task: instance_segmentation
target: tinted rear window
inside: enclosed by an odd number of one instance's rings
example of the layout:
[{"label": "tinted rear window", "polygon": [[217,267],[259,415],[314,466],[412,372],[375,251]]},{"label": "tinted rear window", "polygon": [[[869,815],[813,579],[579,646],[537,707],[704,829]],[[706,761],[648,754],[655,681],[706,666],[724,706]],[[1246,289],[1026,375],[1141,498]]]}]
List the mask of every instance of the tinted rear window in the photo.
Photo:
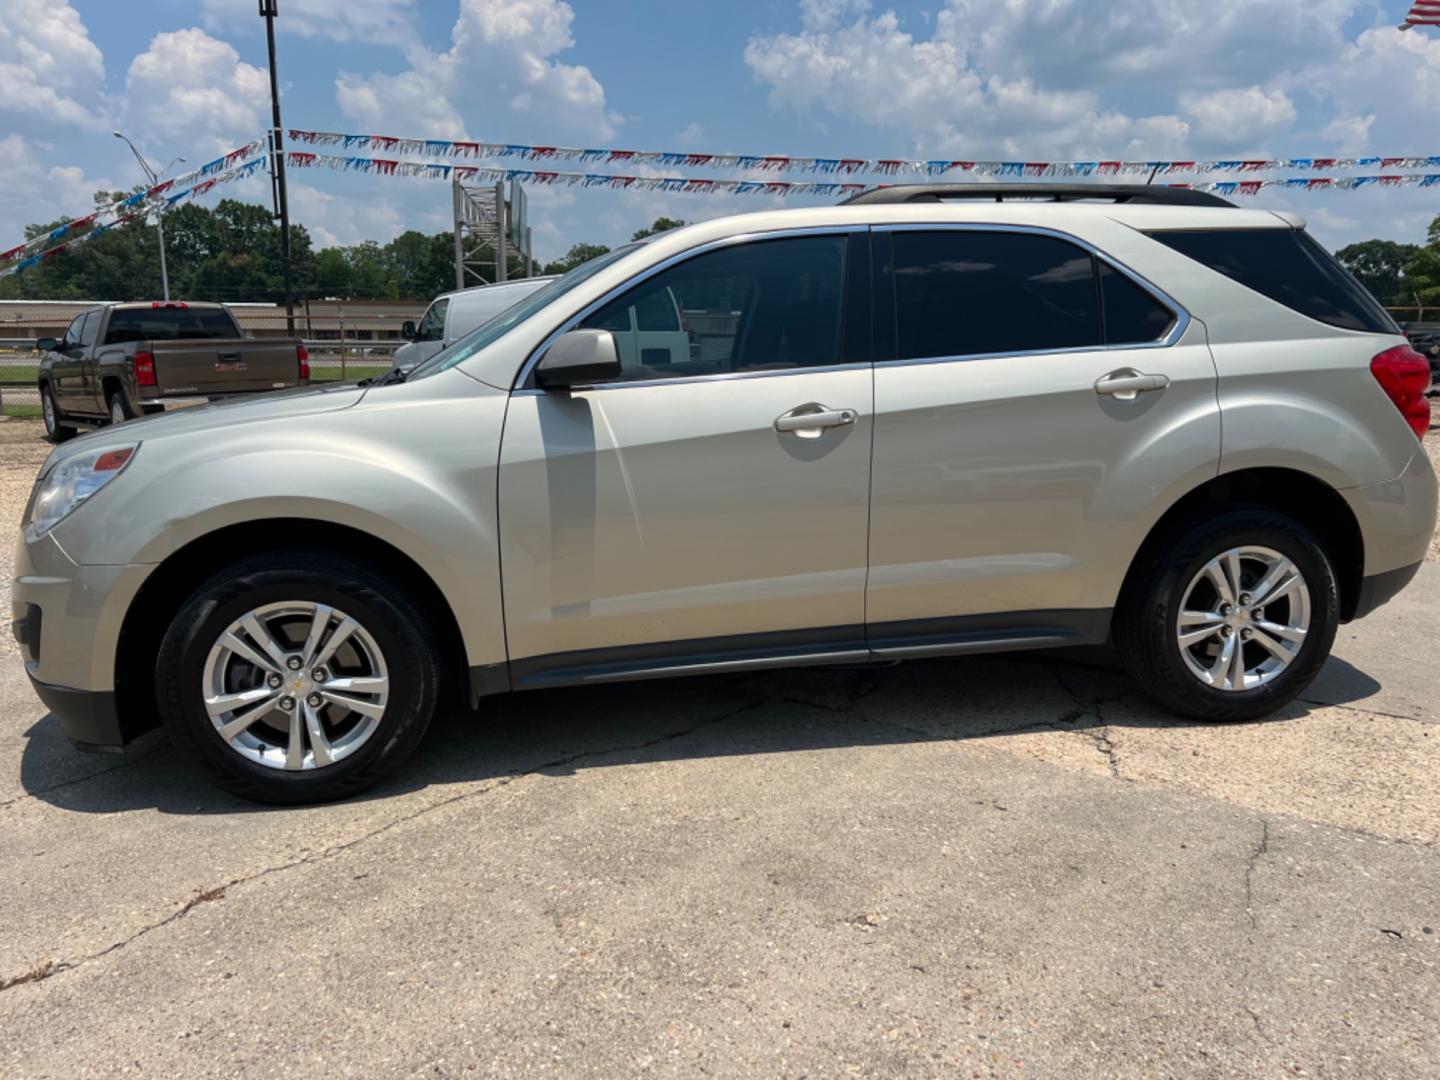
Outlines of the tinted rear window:
[{"label": "tinted rear window", "polygon": [[1267,297],[1316,320],[1344,329],[1390,334],[1398,333],[1398,327],[1376,300],[1316,242],[1301,229],[1269,229],[1151,232],[1156,240]]},{"label": "tinted rear window", "polygon": [[214,308],[125,308],[112,311],[106,334],[106,344],[156,340],[234,338],[239,336],[236,325],[225,310]]},{"label": "tinted rear window", "polygon": [[1099,265],[1100,282],[1103,299],[1106,343],[1112,345],[1138,344],[1154,342],[1165,336],[1175,322],[1175,314],[1124,274],[1101,261]]},{"label": "tinted rear window", "polygon": [[1047,351],[1102,346],[1100,313],[1091,254],[1061,239],[1021,233],[950,230],[896,232],[893,243],[898,358],[905,359]]}]

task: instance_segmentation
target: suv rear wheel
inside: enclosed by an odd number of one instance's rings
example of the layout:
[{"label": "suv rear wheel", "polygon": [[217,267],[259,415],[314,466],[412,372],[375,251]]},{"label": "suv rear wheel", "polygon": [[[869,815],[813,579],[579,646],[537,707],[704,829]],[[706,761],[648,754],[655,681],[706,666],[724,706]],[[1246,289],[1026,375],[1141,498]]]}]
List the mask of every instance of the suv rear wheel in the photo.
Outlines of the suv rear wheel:
[{"label": "suv rear wheel", "polygon": [[1328,657],[1337,628],[1339,603],[1335,575],[1326,553],[1312,533],[1295,520],[1264,508],[1236,509],[1191,527],[1147,573],[1128,587],[1116,618],[1116,644],[1123,662],[1145,691],[1176,713],[1203,721],[1239,721],[1264,716],[1291,701],[1310,683]]},{"label": "suv rear wheel", "polygon": [[155,674],[162,720],[181,749],[213,782],[242,797],[270,803],[306,803],[346,797],[377,782],[409,756],[431,719],[440,685],[438,654],[423,615],[399,586],[368,566],[310,551],[273,553],[237,564],[200,586],[178,612],[162,642]]}]

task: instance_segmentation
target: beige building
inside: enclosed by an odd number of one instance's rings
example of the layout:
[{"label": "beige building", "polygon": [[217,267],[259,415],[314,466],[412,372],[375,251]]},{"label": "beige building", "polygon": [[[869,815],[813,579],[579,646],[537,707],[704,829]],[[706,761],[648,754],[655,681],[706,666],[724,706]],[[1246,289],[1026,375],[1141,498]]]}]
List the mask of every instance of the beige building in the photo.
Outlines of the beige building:
[{"label": "beige building", "polygon": [[[398,342],[404,320],[419,320],[427,305],[424,301],[323,301],[300,301],[295,310],[297,334],[306,340],[365,340]],[[46,301],[0,300],[0,340],[31,339],[46,336],[60,336],[75,316],[105,300],[77,301]],[[230,309],[246,334],[257,336],[283,336],[287,333],[284,306],[269,304],[230,304]]]}]

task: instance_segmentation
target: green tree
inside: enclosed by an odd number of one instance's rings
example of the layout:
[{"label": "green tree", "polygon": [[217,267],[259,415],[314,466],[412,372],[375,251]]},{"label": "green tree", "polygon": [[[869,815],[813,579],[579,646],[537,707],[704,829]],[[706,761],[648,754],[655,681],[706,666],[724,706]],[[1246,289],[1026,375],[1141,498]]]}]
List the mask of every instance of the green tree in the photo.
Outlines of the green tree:
[{"label": "green tree", "polygon": [[685,226],[687,221],[661,216],[654,221],[650,226],[639,229],[632,236],[632,241],[639,241],[661,233]]},{"label": "green tree", "polygon": [[1373,239],[1349,245],[1337,251],[1337,257],[1375,297],[1385,304],[1399,304],[1404,303],[1402,285],[1406,265],[1421,249],[1416,245],[1378,239]]},{"label": "green tree", "polygon": [[601,255],[608,253],[610,249],[606,246],[586,243],[577,243],[560,259],[546,265],[543,269],[545,275],[563,274]]}]

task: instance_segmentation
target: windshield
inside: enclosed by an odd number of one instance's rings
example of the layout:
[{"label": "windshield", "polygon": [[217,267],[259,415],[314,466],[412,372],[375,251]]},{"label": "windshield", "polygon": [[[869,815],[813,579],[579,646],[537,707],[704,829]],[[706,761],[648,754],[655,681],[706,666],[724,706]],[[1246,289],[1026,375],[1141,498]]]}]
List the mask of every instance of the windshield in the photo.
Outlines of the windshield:
[{"label": "windshield", "polygon": [[452,367],[484,349],[514,328],[609,265],[639,248],[641,244],[628,244],[584,263],[511,307],[419,365],[405,378],[407,382],[432,375]]}]

